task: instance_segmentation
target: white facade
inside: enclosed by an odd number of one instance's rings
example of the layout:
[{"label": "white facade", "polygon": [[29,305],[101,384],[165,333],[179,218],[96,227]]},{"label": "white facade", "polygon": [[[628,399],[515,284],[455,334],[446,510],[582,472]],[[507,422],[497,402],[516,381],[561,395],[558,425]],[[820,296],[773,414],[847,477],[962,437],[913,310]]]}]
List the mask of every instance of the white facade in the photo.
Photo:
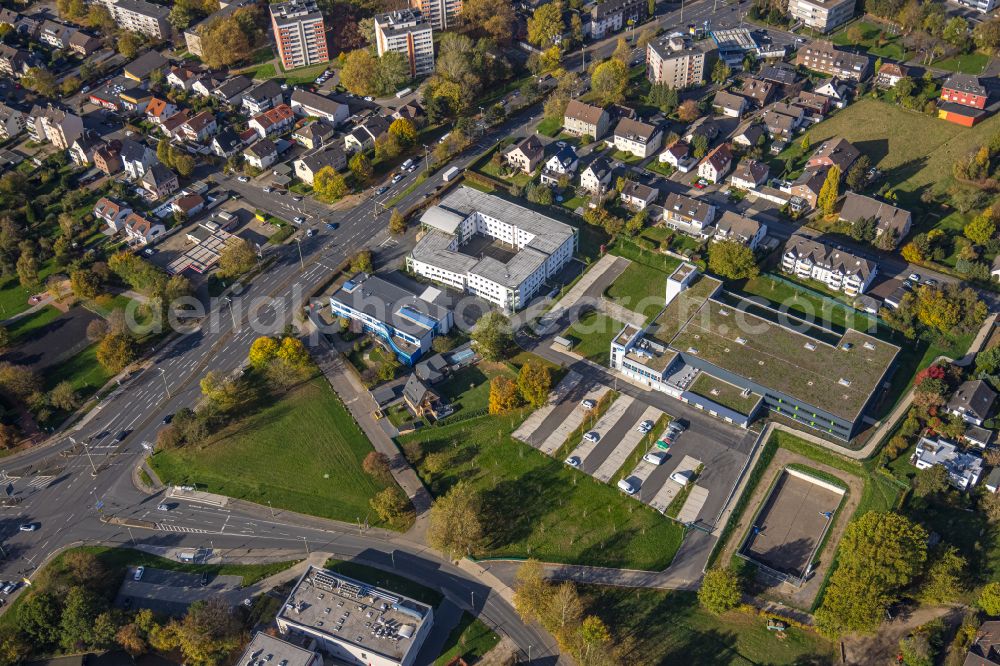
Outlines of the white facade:
[{"label": "white facade", "polygon": [[808,27],[823,33],[830,32],[850,19],[854,12],[855,0],[790,0],[788,7],[789,14],[795,19],[799,20]]},{"label": "white facade", "polygon": [[795,275],[800,278],[818,280],[834,291],[842,291],[849,296],[856,296],[863,293],[867,289],[875,275],[876,270],[875,266],[866,275],[860,272],[848,272],[838,265],[831,265],[815,262],[809,257],[798,256],[794,253],[786,251],[782,259],[782,270]]},{"label": "white facade", "polygon": [[434,57],[433,30],[430,23],[424,23],[420,14],[409,10],[404,10],[375,16],[375,32],[377,52],[379,56],[390,51],[401,54],[408,63],[411,77],[430,75],[434,69]]}]

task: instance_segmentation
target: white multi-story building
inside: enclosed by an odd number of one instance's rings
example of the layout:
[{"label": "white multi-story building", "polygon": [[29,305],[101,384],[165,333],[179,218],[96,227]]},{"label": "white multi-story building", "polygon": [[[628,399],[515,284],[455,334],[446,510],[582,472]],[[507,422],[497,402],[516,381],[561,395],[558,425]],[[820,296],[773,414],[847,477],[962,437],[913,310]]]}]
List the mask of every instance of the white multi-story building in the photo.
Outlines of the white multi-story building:
[{"label": "white multi-story building", "polygon": [[850,19],[854,12],[855,0],[789,0],[788,10],[793,19],[799,20],[806,26],[822,33],[829,33]]},{"label": "white multi-story building", "polygon": [[286,70],[329,61],[329,57],[323,16],[314,0],[289,0],[285,2],[269,5],[273,31],[282,65]]},{"label": "white multi-story building", "polygon": [[400,53],[408,63],[411,77],[430,75],[434,69],[434,57],[433,30],[431,24],[424,22],[420,13],[408,9],[376,15],[374,19],[377,54],[381,56],[390,51]]},{"label": "white multi-story building", "polygon": [[508,311],[520,310],[542,289],[544,284],[572,259],[578,244],[577,232],[570,226],[528,209],[468,187],[460,187],[445,197],[439,205],[430,207],[421,217],[421,224],[428,230],[407,258],[407,267],[418,274],[480,297]]},{"label": "white multi-story building", "polygon": [[171,27],[168,21],[169,9],[163,6],[150,3],[145,0],[98,0],[111,14],[117,24],[122,29],[146,35],[155,39],[168,39],[171,34]]},{"label": "white multi-story building", "polygon": [[420,12],[435,30],[445,30],[455,25],[463,6],[463,0],[410,0],[410,8]]},{"label": "white multi-story building", "polygon": [[782,259],[782,270],[801,278],[818,280],[834,291],[842,291],[846,294],[853,297],[863,293],[871,283],[877,271],[877,264],[868,260],[812,239],[799,235],[794,235],[787,241]]},{"label": "white multi-story building", "polygon": [[15,136],[25,129],[25,114],[18,110],[0,102],[0,139],[5,140]]},{"label": "white multi-story building", "polygon": [[425,604],[364,582],[346,577],[325,569],[310,566],[297,582],[275,619],[282,636],[311,638],[316,641],[316,648],[328,654],[340,663],[363,664],[370,666],[412,666],[433,624],[433,609]]},{"label": "white multi-story building", "polygon": [[943,439],[934,440],[922,436],[911,459],[911,463],[919,470],[928,469],[937,465],[943,466],[948,473],[950,483],[960,490],[968,490],[976,485],[983,472],[983,459],[977,455],[963,451],[953,443]]},{"label": "white multi-story building", "polygon": [[648,79],[655,84],[665,84],[671,88],[681,89],[698,84],[704,80],[705,54],[703,50],[689,45],[682,37],[673,36],[657,41],[652,41],[647,45],[646,62]]}]

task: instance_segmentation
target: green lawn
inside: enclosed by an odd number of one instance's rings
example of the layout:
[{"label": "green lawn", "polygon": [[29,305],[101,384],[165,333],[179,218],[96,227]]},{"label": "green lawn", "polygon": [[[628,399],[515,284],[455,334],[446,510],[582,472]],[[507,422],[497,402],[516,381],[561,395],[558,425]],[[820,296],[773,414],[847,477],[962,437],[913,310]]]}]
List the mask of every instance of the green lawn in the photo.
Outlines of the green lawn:
[{"label": "green lawn", "polygon": [[[40,293],[44,289],[31,290],[21,286],[16,276],[0,283],[0,320],[7,319],[29,308],[28,298],[36,293]],[[55,271],[54,262],[47,262],[41,265],[39,272],[40,282],[44,283],[45,279]]]},{"label": "green lawn", "polygon": [[642,314],[648,318],[652,318],[664,307],[665,301],[666,282],[668,274],[655,268],[638,263],[632,262],[604,293],[607,297],[626,308]]},{"label": "green lawn", "polygon": [[324,564],[325,568],[340,574],[382,587],[433,607],[439,605],[444,598],[443,594],[413,581],[409,578],[377,568],[351,561],[331,559]]},{"label": "green lawn", "polygon": [[937,68],[950,71],[976,75],[981,74],[989,62],[990,58],[988,54],[978,52],[975,52],[941,60],[933,63],[933,66]]},{"label": "green lawn", "polygon": [[461,657],[468,663],[475,663],[496,646],[501,638],[482,622],[468,613],[463,613],[461,620],[449,636],[445,644],[445,650],[432,666],[445,666],[457,657]]},{"label": "green lawn", "polygon": [[523,188],[533,181],[533,175],[527,174],[521,171],[514,172],[513,175],[501,175],[501,170],[490,161],[485,162],[478,170],[487,175]]},{"label": "green lawn", "polygon": [[538,124],[536,129],[537,133],[550,137],[554,137],[562,130],[562,119],[558,118],[545,118]]},{"label": "green lawn", "polygon": [[7,328],[12,344],[15,344],[29,336],[33,333],[57,320],[63,313],[52,306],[46,306],[41,309],[29,314],[25,315],[10,323]]},{"label": "green lawn", "polygon": [[576,322],[566,329],[562,336],[574,341],[574,351],[594,362],[607,366],[609,362],[610,344],[619,331],[623,328],[624,324],[596,311],[588,311]]},{"label": "green lawn", "polygon": [[112,376],[99,363],[96,356],[97,344],[89,346],[75,355],[47,369],[45,373],[45,386],[47,391],[62,381],[69,381],[73,387],[78,393],[89,396],[101,388]]},{"label": "green lawn", "polygon": [[369,499],[386,486],[361,470],[361,462],[373,448],[324,378],[316,378],[291,391],[262,410],[227,428],[200,445],[156,452],[150,463],[165,484],[196,485],[201,489],[230,496],[312,515],[351,522],[369,515],[369,521],[377,522],[377,516],[370,514]]},{"label": "green lawn", "polygon": [[[521,410],[508,415],[479,417],[436,428],[427,428],[399,438],[407,455],[415,455],[416,444],[421,448],[421,459],[411,461],[434,496],[441,496],[460,480],[467,480],[481,495],[485,543],[476,555],[499,557],[534,557],[547,561],[662,571],[671,561],[683,538],[683,528],[611,487],[578,472],[509,436],[528,412]],[[444,471],[432,475],[423,465],[424,455],[434,452],[447,452],[452,458]]]},{"label": "green lawn", "polygon": [[[846,26],[830,38],[835,44],[843,46],[860,46],[866,49],[872,57],[880,57],[896,61],[904,61],[906,57],[906,51],[899,36],[884,34],[882,28],[876,24],[862,21]],[[862,40],[858,42],[852,41],[848,35],[848,31],[855,26],[859,27],[863,36]]]},{"label": "green lawn", "polygon": [[511,379],[516,379],[516,372],[504,364],[482,362],[476,365],[465,367],[454,373],[448,381],[434,388],[441,396],[452,404],[456,413],[481,411],[488,409],[489,393],[489,383],[492,378],[499,375],[504,375]]},{"label": "green lawn", "polygon": [[610,253],[630,260],[635,263],[641,264],[655,269],[665,274],[663,285],[665,293],[665,278],[679,266],[681,261],[675,258],[656,251],[645,250],[620,234],[611,249]]},{"label": "green lawn", "polygon": [[657,159],[654,159],[647,164],[645,168],[648,170],[668,177],[673,175],[676,171],[676,168],[665,162],[661,162]]},{"label": "green lawn", "polygon": [[626,651],[621,657],[625,663],[644,664],[683,664],[693,666],[804,665],[836,663],[834,645],[813,632],[790,627],[783,638],[766,628],[766,618],[735,612],[717,616],[701,608],[695,593],[629,589],[599,586],[581,586],[588,614],[597,614],[611,628],[614,642]]}]

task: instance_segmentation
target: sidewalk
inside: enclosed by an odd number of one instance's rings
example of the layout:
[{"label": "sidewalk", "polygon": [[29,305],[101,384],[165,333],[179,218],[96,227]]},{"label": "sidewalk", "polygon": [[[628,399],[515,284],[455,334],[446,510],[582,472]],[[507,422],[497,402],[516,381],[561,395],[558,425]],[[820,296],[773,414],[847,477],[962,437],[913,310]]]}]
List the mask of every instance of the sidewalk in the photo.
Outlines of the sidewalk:
[{"label": "sidewalk", "polygon": [[388,456],[392,476],[413,504],[416,514],[416,521],[406,535],[413,540],[423,542],[427,527],[427,521],[432,498],[413,469],[399,451],[395,444],[373,417],[378,408],[367,390],[347,366],[342,356],[330,347],[324,336],[320,336],[324,341],[315,355],[315,360],[330,384],[378,452]]}]

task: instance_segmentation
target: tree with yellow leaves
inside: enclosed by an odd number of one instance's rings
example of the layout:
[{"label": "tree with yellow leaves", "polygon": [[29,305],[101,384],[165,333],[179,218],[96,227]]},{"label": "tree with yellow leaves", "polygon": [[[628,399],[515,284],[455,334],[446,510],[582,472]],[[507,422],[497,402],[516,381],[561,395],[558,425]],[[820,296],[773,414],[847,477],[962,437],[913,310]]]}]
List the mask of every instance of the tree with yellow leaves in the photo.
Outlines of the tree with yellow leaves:
[{"label": "tree with yellow leaves", "polygon": [[491,380],[490,384],[489,405],[488,409],[490,414],[501,414],[509,411],[517,407],[519,403],[518,391],[514,381],[502,375],[498,375]]}]

